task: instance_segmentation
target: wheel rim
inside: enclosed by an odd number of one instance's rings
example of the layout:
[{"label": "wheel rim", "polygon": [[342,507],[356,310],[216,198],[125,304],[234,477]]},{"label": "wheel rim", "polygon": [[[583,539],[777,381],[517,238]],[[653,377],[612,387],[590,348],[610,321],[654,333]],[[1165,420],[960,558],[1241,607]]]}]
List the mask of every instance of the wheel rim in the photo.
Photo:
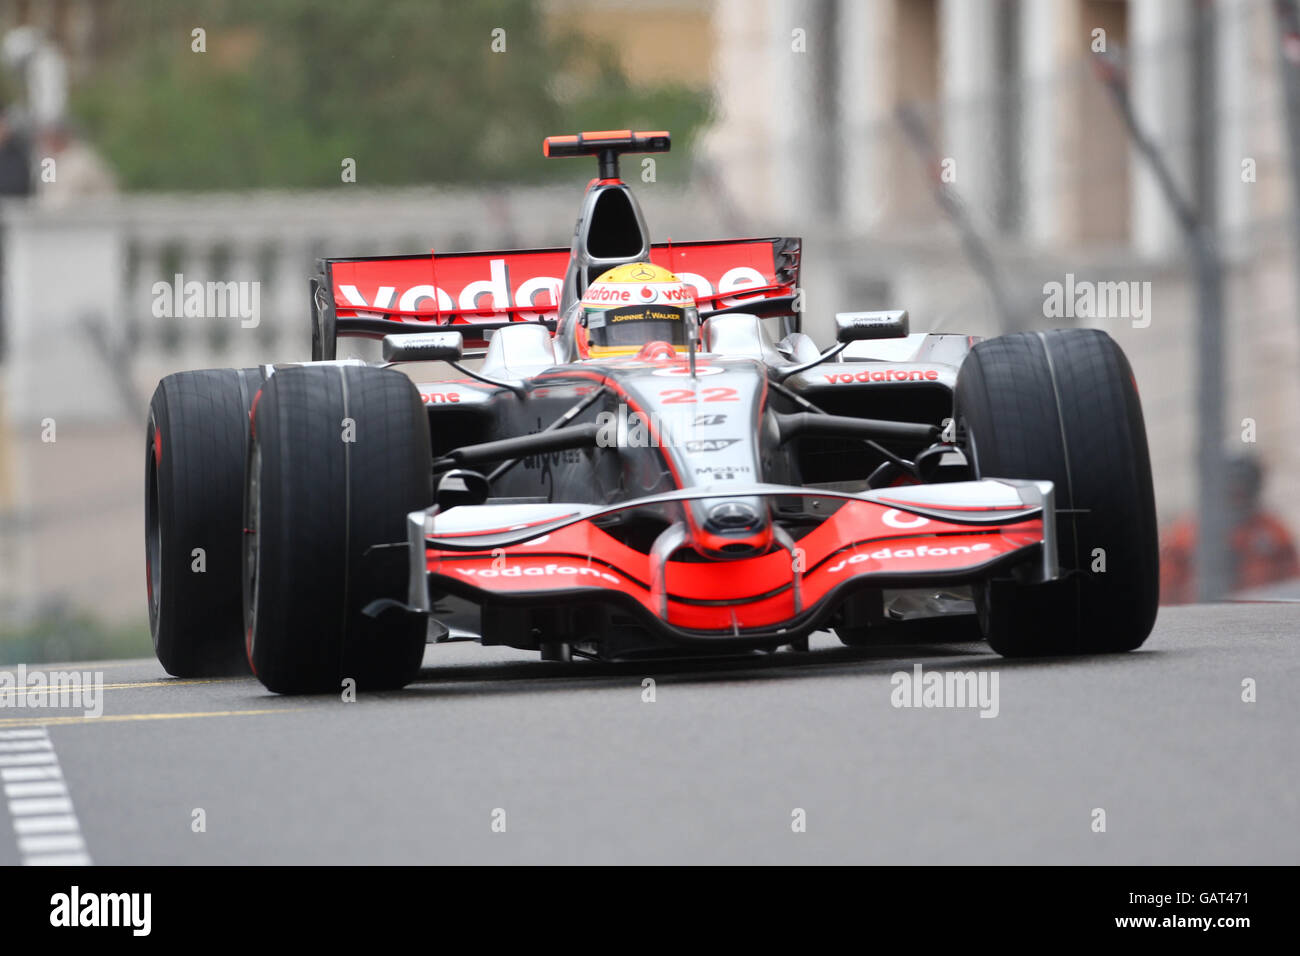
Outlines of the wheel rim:
[{"label": "wheel rim", "polygon": [[258,570],[260,558],[260,538],[258,531],[260,524],[260,480],[261,458],[260,448],[255,442],[250,452],[246,502],[246,518],[243,533],[244,565],[244,599],[246,646],[251,661],[258,604]]},{"label": "wheel rim", "polygon": [[973,477],[978,480],[981,476],[981,472],[975,435],[963,418],[960,422],[961,430],[964,431],[966,440],[966,449],[969,454],[972,473]]},{"label": "wheel rim", "polygon": [[162,554],[158,480],[158,465],[154,440],[155,429],[150,427],[147,437],[146,526],[146,577],[151,635],[156,646],[162,591]]}]

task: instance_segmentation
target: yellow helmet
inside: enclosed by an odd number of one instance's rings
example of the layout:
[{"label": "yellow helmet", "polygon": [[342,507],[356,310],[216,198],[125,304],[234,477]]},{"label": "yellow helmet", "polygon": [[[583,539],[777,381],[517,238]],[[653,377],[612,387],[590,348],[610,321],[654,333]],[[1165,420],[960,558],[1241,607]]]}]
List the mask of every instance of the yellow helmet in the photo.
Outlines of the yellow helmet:
[{"label": "yellow helmet", "polygon": [[605,272],[589,285],[581,300],[582,315],[581,322],[585,329],[586,353],[593,357],[634,354],[650,341],[663,341],[684,352],[687,343],[686,320],[688,311],[696,308],[694,288],[667,269],[646,261],[617,266]]}]

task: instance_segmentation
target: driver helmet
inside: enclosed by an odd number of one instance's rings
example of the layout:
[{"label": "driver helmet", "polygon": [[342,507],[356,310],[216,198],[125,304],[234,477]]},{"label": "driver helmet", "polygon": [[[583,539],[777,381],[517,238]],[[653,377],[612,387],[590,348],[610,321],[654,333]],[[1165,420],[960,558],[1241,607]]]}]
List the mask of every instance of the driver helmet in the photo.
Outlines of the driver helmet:
[{"label": "driver helmet", "polygon": [[587,358],[637,354],[649,342],[666,342],[677,352],[687,351],[687,316],[696,310],[694,288],[667,269],[649,262],[638,262],[617,266],[603,273],[589,285],[582,298],[578,335],[580,350]]}]

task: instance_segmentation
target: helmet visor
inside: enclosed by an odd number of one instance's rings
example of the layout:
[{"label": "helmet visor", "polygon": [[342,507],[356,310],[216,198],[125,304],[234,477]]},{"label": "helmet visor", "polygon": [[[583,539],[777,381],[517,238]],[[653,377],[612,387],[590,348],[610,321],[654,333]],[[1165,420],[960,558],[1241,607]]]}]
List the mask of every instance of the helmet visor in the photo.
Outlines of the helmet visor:
[{"label": "helmet visor", "polygon": [[635,349],[653,341],[664,341],[676,346],[686,346],[687,340],[685,307],[676,305],[632,305],[606,310],[589,310],[585,313],[589,344],[597,348]]}]

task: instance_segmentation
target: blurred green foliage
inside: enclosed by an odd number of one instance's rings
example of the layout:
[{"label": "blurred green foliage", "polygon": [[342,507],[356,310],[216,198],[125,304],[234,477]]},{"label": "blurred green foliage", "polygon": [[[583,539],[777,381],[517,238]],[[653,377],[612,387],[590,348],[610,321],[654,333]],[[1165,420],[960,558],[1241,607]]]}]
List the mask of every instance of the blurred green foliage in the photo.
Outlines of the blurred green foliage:
[{"label": "blurred green foliage", "polygon": [[[134,0],[115,5],[100,59],[74,89],[72,110],[116,170],[123,187],[140,191],[339,186],[342,160],[353,158],[359,185],[541,181],[574,175],[573,161],[544,162],[540,146],[543,135],[595,128],[671,129],[677,150],[659,161],[659,180],[682,174],[692,136],[708,118],[707,95],[681,86],[635,87],[628,82],[611,50],[582,37],[549,35],[535,0],[204,0],[193,3]],[[192,52],[192,30],[205,30],[206,53]],[[493,41],[498,29],[504,30],[505,52],[493,52]]]},{"label": "blurred green foliage", "polygon": [[108,624],[85,612],[62,606],[53,606],[45,609],[27,624],[17,627],[0,628],[0,665],[58,663],[153,656],[153,649],[148,624]]}]

